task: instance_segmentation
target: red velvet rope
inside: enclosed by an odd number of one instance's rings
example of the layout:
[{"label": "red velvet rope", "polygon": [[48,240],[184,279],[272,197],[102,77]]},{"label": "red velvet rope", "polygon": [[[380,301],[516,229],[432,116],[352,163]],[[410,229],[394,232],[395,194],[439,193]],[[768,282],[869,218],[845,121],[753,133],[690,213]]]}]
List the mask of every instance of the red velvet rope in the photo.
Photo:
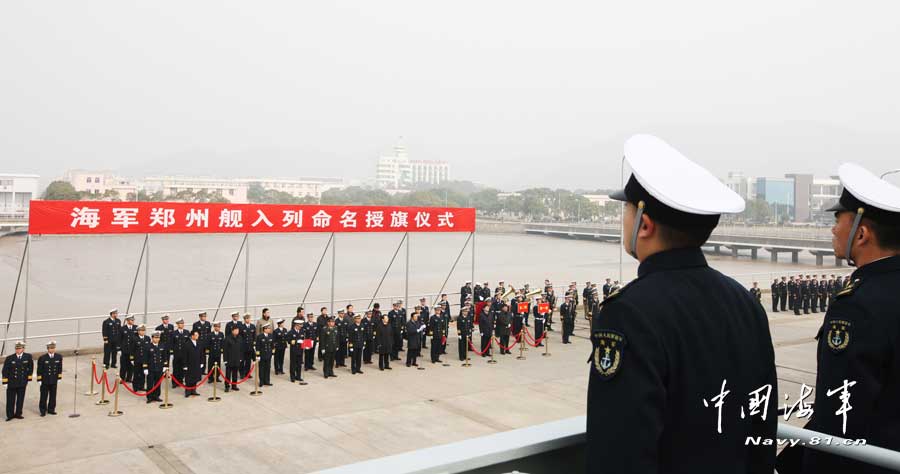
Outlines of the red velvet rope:
[{"label": "red velvet rope", "polygon": [[186,386],[179,382],[178,379],[173,376],[172,377],[173,382],[178,386],[186,390],[194,390],[198,388],[203,385],[214,371],[215,370],[210,370],[202,380],[193,386]]},{"label": "red velvet rope", "polygon": [[502,350],[509,351],[519,342],[518,340],[514,339],[514,342],[508,347],[503,346],[500,342],[499,338],[495,337],[493,339]]},{"label": "red velvet rope", "polygon": [[96,361],[92,361],[92,376],[94,380],[94,383],[99,385],[106,374],[106,371],[103,371],[103,375],[101,377],[97,377],[97,373],[96,368],[97,368]]},{"label": "red velvet rope", "polygon": [[101,377],[101,378],[104,383],[105,388],[107,392],[108,393],[112,395],[118,389],[118,385],[114,381],[113,386],[113,388],[110,388],[108,375],[105,371],[104,373]]},{"label": "red velvet rope", "polygon": [[[533,347],[538,347],[538,343],[539,345],[546,337],[548,332],[544,332],[541,337],[537,340],[534,340],[533,336],[528,332],[527,328],[524,328],[525,336],[525,342]],[[531,338],[532,342],[528,342],[528,338]]]},{"label": "red velvet rope", "polygon": [[489,349],[491,345],[491,343],[489,340],[487,346],[486,345],[480,353],[477,349],[476,349],[472,343],[471,338],[469,341],[469,346],[470,348],[476,355],[481,356],[488,352]]},{"label": "red velvet rope", "polygon": [[140,397],[145,397],[156,390],[160,386],[162,382],[165,378],[165,374],[159,378],[159,379],[154,386],[150,389],[142,393],[136,391],[129,387],[125,381],[122,381],[122,385],[126,388],[125,389],[134,395]]},{"label": "red velvet rope", "polygon": [[255,366],[255,364],[251,364],[251,366],[247,374],[244,378],[239,381],[235,382],[229,380],[224,373],[221,368],[222,367],[218,368],[219,372],[222,376],[226,384],[231,385],[238,385],[248,380],[251,376]]}]

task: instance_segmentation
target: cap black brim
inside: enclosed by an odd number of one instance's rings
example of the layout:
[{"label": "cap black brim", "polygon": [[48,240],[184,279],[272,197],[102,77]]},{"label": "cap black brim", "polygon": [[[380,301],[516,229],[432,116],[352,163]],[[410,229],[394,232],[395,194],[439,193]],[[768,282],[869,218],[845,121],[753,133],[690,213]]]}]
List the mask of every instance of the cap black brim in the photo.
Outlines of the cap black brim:
[{"label": "cap black brim", "polygon": [[827,212],[839,212],[848,211],[848,209],[839,202],[837,202],[832,206],[827,209],[824,210]]},{"label": "cap black brim", "polygon": [[627,199],[624,188],[616,191],[609,195],[609,198],[616,201],[623,201],[623,202],[627,201]]}]

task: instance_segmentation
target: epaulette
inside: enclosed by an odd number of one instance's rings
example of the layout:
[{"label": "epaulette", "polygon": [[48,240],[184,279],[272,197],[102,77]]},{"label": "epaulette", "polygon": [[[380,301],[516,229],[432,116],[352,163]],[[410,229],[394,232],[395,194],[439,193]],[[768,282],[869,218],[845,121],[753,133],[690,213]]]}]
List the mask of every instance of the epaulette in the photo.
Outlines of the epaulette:
[{"label": "epaulette", "polygon": [[862,281],[859,277],[850,281],[851,280],[846,281],[844,287],[836,294],[836,298],[839,298],[851,295],[857,288],[861,285]]},{"label": "epaulette", "polygon": [[630,282],[624,285],[612,292],[604,299],[597,304],[598,309],[603,307],[603,305],[620,296],[627,289],[630,284]]}]

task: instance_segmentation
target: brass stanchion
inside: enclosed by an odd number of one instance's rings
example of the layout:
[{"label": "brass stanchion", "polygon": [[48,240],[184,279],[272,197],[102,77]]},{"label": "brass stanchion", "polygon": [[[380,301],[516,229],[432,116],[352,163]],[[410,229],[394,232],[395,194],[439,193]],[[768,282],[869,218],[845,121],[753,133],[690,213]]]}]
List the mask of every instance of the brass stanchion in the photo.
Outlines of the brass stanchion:
[{"label": "brass stanchion", "polygon": [[515,359],[519,360],[523,360],[527,358],[524,355],[525,338],[524,325],[523,327],[519,334],[520,334],[519,340],[520,350],[520,355]]},{"label": "brass stanchion", "polygon": [[547,336],[546,329],[543,335],[543,338],[545,350],[542,356],[550,356],[549,349],[549,340],[550,340]]},{"label": "brass stanchion", "polygon": [[464,367],[469,367],[472,365],[470,361],[469,353],[470,347],[474,347],[472,341],[472,334],[470,331],[470,333],[467,337],[467,344],[469,344],[465,347],[465,351],[466,357],[464,363],[460,365]]},{"label": "brass stanchion", "polygon": [[497,362],[494,358],[494,354],[493,347],[494,337],[490,337],[489,348],[489,354],[490,358],[487,363],[490,364],[496,364]]},{"label": "brass stanchion", "polygon": [[91,361],[90,387],[89,391],[83,394],[87,396],[92,396],[98,393],[94,391],[94,375],[96,372],[96,358],[92,356]]},{"label": "brass stanchion", "polygon": [[[108,377],[108,369],[104,369],[103,374],[100,378],[103,385],[101,385],[101,399],[95,403],[98,405],[105,405],[109,404],[109,400],[106,399],[106,394],[105,377]],[[92,377],[93,379],[93,374]]]},{"label": "brass stanchion", "polygon": [[218,363],[215,363],[213,369],[214,373],[211,377],[213,382],[213,395],[207,398],[209,402],[218,402],[222,398],[217,396],[217,383],[216,379],[218,375],[218,369],[219,371]]},{"label": "brass stanchion", "polygon": [[258,396],[262,394],[263,392],[259,390],[259,365],[257,362],[255,365],[256,376],[254,378],[254,382],[255,390],[251,392],[250,393],[251,396]]},{"label": "brass stanchion", "polygon": [[168,370],[168,367],[164,371],[164,378],[163,382],[164,388],[164,399],[163,403],[159,405],[159,409],[167,409],[172,408],[173,404],[169,403],[169,392],[171,375]]},{"label": "brass stanchion", "polygon": [[121,391],[119,386],[122,382],[119,376],[116,376],[114,395],[114,400],[113,407],[112,411],[109,412],[108,416],[112,417],[116,417],[120,416],[124,413],[118,409],[119,405],[119,392]]}]

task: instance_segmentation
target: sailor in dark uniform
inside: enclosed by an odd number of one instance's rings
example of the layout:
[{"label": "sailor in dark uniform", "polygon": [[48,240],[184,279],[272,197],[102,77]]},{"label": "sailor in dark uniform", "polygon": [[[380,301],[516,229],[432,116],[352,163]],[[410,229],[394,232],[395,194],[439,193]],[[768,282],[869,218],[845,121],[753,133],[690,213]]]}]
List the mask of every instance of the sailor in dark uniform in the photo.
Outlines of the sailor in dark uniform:
[{"label": "sailor in dark uniform", "polygon": [[420,326],[420,323],[418,319],[419,311],[415,311],[411,314],[410,319],[407,323],[405,331],[406,337],[408,341],[407,346],[407,351],[406,366],[409,367],[413,366],[418,367],[417,358],[419,355],[421,339],[421,333],[425,326]]},{"label": "sailor in dark uniform", "polygon": [[503,348],[510,348],[510,329],[512,325],[511,315],[509,311],[509,305],[503,304],[499,312],[496,313],[495,324],[495,335],[499,340],[500,354],[512,354],[509,350]]},{"label": "sailor in dark uniform", "polygon": [[786,311],[787,303],[787,284],[786,277],[782,276],[780,281],[778,285],[779,298],[780,304],[780,311]]},{"label": "sailor in dark uniform", "polygon": [[372,364],[372,355],[375,347],[374,334],[375,326],[376,322],[373,318],[373,310],[366,310],[364,319],[362,317],[361,325],[364,330],[365,344],[362,350],[363,364]]},{"label": "sailor in dark uniform", "polygon": [[[709,267],[701,249],[723,213],[740,213],[745,201],[711,174],[656,137],[638,134],[625,143],[625,157],[633,172],[624,189],[610,196],[626,202],[623,224],[625,250],[640,262],[637,279],[610,295],[593,314],[587,413],[587,472],[734,473],[772,473],[776,447],[747,445],[748,436],[775,439],[778,396],[774,357],[766,312],[741,284]],[[748,393],[768,388],[773,395],[748,412]],[[726,390],[732,397],[724,400]]]},{"label": "sailor in dark uniform", "polygon": [[303,328],[305,339],[312,341],[312,346],[304,351],[304,370],[309,371],[315,370],[314,362],[316,357],[316,344],[318,340],[318,335],[319,331],[315,317],[312,313],[307,315],[307,321]]},{"label": "sailor in dark uniform", "polygon": [[[160,343],[162,334],[159,330],[151,335],[151,344],[146,347],[144,356],[142,357],[143,365],[142,369],[150,385],[148,389],[152,387],[163,375],[169,366],[169,354],[167,349]],[[160,395],[160,389],[158,386],[155,390],[148,392],[146,396],[146,403],[151,403],[155,401],[162,402]]]},{"label": "sailor in dark uniform", "polygon": [[338,347],[335,353],[335,367],[346,367],[347,345],[348,341],[347,336],[348,324],[345,318],[345,309],[338,310],[337,318],[333,318],[335,323],[335,328],[338,334]]},{"label": "sailor in dark uniform", "polygon": [[[242,338],[244,355],[243,356],[243,366],[240,371],[244,374],[249,373],[251,366],[256,359],[255,354],[256,350],[255,345],[257,335],[256,332],[256,326],[252,321],[252,315],[246,312],[243,317],[243,322],[241,334]],[[251,373],[251,379],[253,376]]]},{"label": "sailor in dark uniform", "polygon": [[22,413],[26,390],[28,382],[32,381],[34,369],[34,362],[31,354],[25,352],[25,344],[22,340],[15,343],[15,353],[10,355],[5,359],[2,370],[2,385],[6,385],[6,422],[11,421],[13,419],[23,419]]},{"label": "sailor in dark uniform", "polygon": [[255,349],[255,355],[258,361],[259,386],[271,386],[271,366],[275,342],[272,333],[272,325],[269,321],[262,325],[262,333],[257,336],[254,347]]},{"label": "sailor in dark uniform", "polygon": [[[758,282],[753,281],[752,286],[749,290],[751,294],[757,302],[758,301],[761,305],[761,290],[758,286]],[[773,296],[773,311],[777,311],[777,303]],[[772,286],[773,288],[773,293],[777,291],[775,282]]]},{"label": "sailor in dark uniform", "polygon": [[[207,319],[207,312],[204,311],[198,314],[199,320],[194,322],[192,326],[192,330],[198,330],[200,334],[199,340],[201,347],[208,348],[209,344],[209,336],[212,331],[212,325]],[[209,361],[205,361],[206,367],[210,367]],[[208,355],[208,352],[204,354],[204,356]]]},{"label": "sailor in dark uniform", "polygon": [[[773,312],[778,312],[778,305],[780,293],[778,290],[778,280],[779,279],[775,278],[772,284],[770,289],[771,293],[772,309]],[[757,298],[761,300],[761,291],[760,294],[760,298]],[[753,283],[756,285],[756,282]]]},{"label": "sailor in dark uniform", "polygon": [[62,379],[63,367],[62,355],[56,353],[56,341],[50,341],[47,345],[47,353],[39,357],[37,364],[37,381],[40,387],[39,411],[41,418],[47,414],[56,415],[56,398],[58,381]]},{"label": "sailor in dark uniform", "polygon": [[348,349],[350,353],[351,365],[351,374],[362,374],[361,366],[363,354],[365,350],[367,341],[367,328],[362,323],[362,319],[360,314],[353,314],[353,322],[348,329]]},{"label": "sailor in dark uniform", "polygon": [[458,356],[460,361],[466,360],[469,347],[470,338],[473,331],[473,325],[474,319],[470,312],[469,307],[463,307],[456,321],[456,325],[458,340]]},{"label": "sailor in dark uniform", "polygon": [[[428,327],[431,315],[430,314],[430,308],[427,304],[427,300],[423,297],[424,298],[420,298],[420,302],[419,306],[420,310],[420,315],[419,322],[427,328]],[[420,347],[423,349],[427,349],[427,337],[424,332],[419,335],[421,335],[421,343]],[[485,283],[485,288],[488,288],[487,283]]]},{"label": "sailor in dark uniform", "polygon": [[287,345],[287,341],[286,337],[289,330],[284,327],[284,319],[282,318],[276,321],[277,326],[273,332],[275,348],[274,353],[274,367],[275,375],[279,375],[284,374],[284,358]]},{"label": "sailor in dark uniform", "polygon": [[789,280],[787,284],[788,298],[788,309],[794,311],[795,307],[796,283],[793,276],[790,276]]},{"label": "sailor in dark uniform", "polygon": [[[428,336],[431,337],[431,363],[443,362],[440,359],[442,344],[446,336],[446,332],[444,331],[443,316],[437,316],[431,318],[430,326],[428,328]],[[441,306],[437,306],[436,309],[440,310]]]},{"label": "sailor in dark uniform", "polygon": [[117,368],[117,354],[121,340],[121,322],[118,318],[118,310],[114,309],[109,312],[109,318],[105,319],[102,325],[102,333],[104,353],[103,360],[104,369],[113,368]]},{"label": "sailor in dark uniform", "polygon": [[809,274],[804,279],[800,280],[799,286],[800,290],[800,295],[803,314],[809,314],[810,294],[810,287]]},{"label": "sailor in dark uniform", "polygon": [[543,298],[538,298],[533,306],[534,326],[534,339],[537,343],[536,347],[543,347],[542,337],[543,337],[545,328],[546,314],[540,310],[540,304],[544,302]]},{"label": "sailor in dark uniform", "polygon": [[492,311],[489,305],[484,305],[478,324],[481,337],[479,352],[483,352],[482,357],[487,357],[491,355],[492,347],[492,341],[494,326],[494,311]]},{"label": "sailor in dark uniform", "polygon": [[827,312],[827,302],[829,290],[828,287],[828,283],[826,279],[826,275],[822,274],[819,287],[819,307],[822,312]]},{"label": "sailor in dark uniform", "polygon": [[230,390],[239,391],[237,383],[247,374],[242,372],[244,365],[243,360],[244,356],[243,345],[243,338],[241,334],[241,327],[237,324],[231,326],[231,330],[225,339],[223,358],[225,365],[227,378],[225,388],[225,393]]},{"label": "sailor in dark uniform", "polygon": [[[828,309],[818,334],[817,365],[814,412],[806,428],[830,436],[866,440],[865,444],[900,452],[900,410],[897,403],[900,398],[900,322],[897,311],[900,306],[900,218],[900,189],[855,164],[844,164],[838,169],[843,191],[838,203],[828,211],[835,211],[836,224],[832,227],[834,255],[857,267]],[[778,473],[820,473],[861,474],[894,472],[873,465],[820,451],[797,447],[785,449],[779,457]]]},{"label": "sailor in dark uniform", "polygon": [[121,338],[120,345],[121,353],[119,370],[121,379],[128,382],[132,382],[134,373],[134,356],[133,352],[135,337],[136,339],[137,328],[134,324],[134,315],[125,315],[125,323],[121,329]]},{"label": "sailor in dark uniform", "polygon": [[[168,350],[173,357],[172,366],[172,377],[184,383],[184,369],[185,363],[184,358],[185,350],[191,338],[191,332],[184,328],[185,323],[183,318],[179,318],[176,322],[176,328],[172,336],[173,344]],[[172,384],[172,388],[177,387],[173,379]]]},{"label": "sailor in dark uniform", "polygon": [[304,321],[302,317],[298,316],[292,322],[292,329],[285,334],[285,339],[288,345],[289,369],[291,382],[302,381],[303,360],[304,352],[302,345],[305,338],[305,334],[303,330]]},{"label": "sailor in dark uniform", "polygon": [[242,332],[243,328],[243,324],[240,320],[240,312],[232,312],[231,315],[232,320],[228,322],[225,327],[225,334],[230,336],[233,327],[238,327]]},{"label": "sailor in dark uniform", "polygon": [[136,333],[133,338],[132,347],[130,351],[132,358],[131,362],[133,366],[133,386],[135,390],[144,390],[151,387],[147,385],[146,375],[143,369],[144,363],[145,350],[151,344],[151,338],[146,335],[146,326],[142,324],[137,327]]},{"label": "sailor in dark uniform", "polygon": [[[216,321],[213,325],[213,329],[208,338],[208,343],[206,350],[207,365],[211,370],[217,367],[221,369],[222,367],[222,356],[224,348],[225,338],[225,334],[221,330],[221,323]],[[221,381],[221,375],[218,371],[214,376],[216,381]]]},{"label": "sailor in dark uniform", "polygon": [[175,326],[169,322],[171,317],[167,314],[166,314],[161,317],[161,324],[155,327],[155,331],[160,332],[160,339],[159,343],[166,348],[171,348],[173,344],[173,337]]},{"label": "sailor in dark uniform", "polygon": [[[573,301],[571,296],[567,296],[565,302],[560,307],[560,315],[563,325],[562,344],[571,344],[569,339],[574,332],[575,322],[575,310]],[[608,294],[604,297],[608,299]]]}]

